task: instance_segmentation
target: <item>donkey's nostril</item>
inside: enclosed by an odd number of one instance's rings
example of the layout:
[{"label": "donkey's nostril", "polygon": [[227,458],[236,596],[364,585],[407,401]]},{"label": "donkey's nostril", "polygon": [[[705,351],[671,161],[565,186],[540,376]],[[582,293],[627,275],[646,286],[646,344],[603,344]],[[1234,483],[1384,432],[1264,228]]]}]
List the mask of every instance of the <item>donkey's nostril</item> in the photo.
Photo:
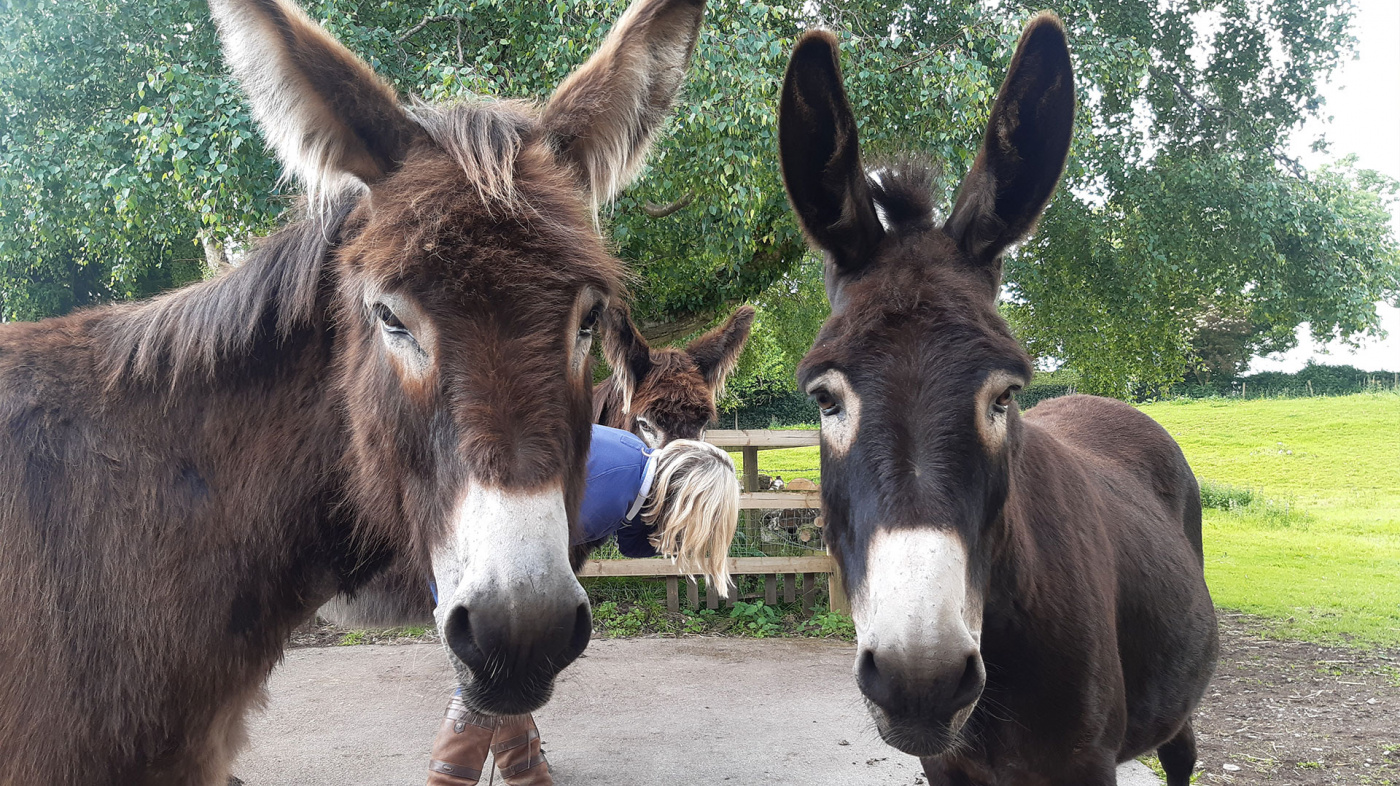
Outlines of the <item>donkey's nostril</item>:
[{"label": "donkey's nostril", "polygon": [[565,658],[566,662],[576,659],[586,648],[591,638],[591,610],[588,601],[579,604],[576,610],[576,615],[574,629]]},{"label": "donkey's nostril", "polygon": [[985,683],[985,671],[980,655],[976,651],[967,656],[963,674],[949,701],[949,707],[955,712],[974,702],[980,695]]},{"label": "donkey's nostril", "polygon": [[486,659],[473,634],[468,609],[464,606],[457,606],[451,610],[443,629],[443,634],[449,649],[473,672],[479,672],[485,665]]},{"label": "donkey's nostril", "polygon": [[856,671],[857,686],[864,695],[876,704],[883,707],[888,707],[893,697],[893,692],[888,675],[882,674],[877,666],[875,652],[871,649],[863,649],[858,656]]}]

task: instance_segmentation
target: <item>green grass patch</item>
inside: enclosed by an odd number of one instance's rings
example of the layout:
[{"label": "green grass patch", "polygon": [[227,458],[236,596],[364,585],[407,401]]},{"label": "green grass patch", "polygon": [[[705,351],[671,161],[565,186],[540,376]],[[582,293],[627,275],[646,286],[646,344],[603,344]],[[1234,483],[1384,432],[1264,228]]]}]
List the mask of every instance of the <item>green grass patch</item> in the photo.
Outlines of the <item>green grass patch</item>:
[{"label": "green grass patch", "polygon": [[767,605],[762,600],[739,601],[718,610],[682,608],[677,614],[666,611],[663,600],[644,597],[634,600],[593,602],[594,631],[609,638],[649,635],[673,636],[694,635],[722,635],[758,638],[787,637],[825,638],[853,641],[855,633],[852,619],[847,615],[822,608],[815,609],[810,617],[804,617],[796,604]]},{"label": "green grass patch", "polygon": [[825,577],[820,578],[822,595],[810,615],[804,614],[799,603],[767,605],[762,600],[763,576],[736,576],[736,589],[741,599],[717,609],[690,609],[683,603],[679,613],[669,613],[665,607],[665,583],[651,578],[591,578],[582,580],[591,604],[595,632],[607,637],[622,637],[644,635],[731,635],[757,638],[784,637],[824,638],[854,641],[854,625],[849,615],[831,611],[825,605]]},{"label": "green grass patch", "polygon": [[1268,498],[1258,491],[1202,479],[1199,483],[1203,510],[1208,511],[1224,511],[1274,529],[1306,524],[1310,518],[1293,503]]},{"label": "green grass patch", "polygon": [[351,630],[342,635],[340,639],[337,643],[338,646],[354,646],[367,643],[369,638],[368,632],[364,630]]},{"label": "green grass patch", "polygon": [[1158,402],[1140,408],[1173,433],[1202,483],[1208,582],[1217,605],[1271,618],[1279,635],[1333,643],[1394,646],[1400,643],[1400,394],[1379,393],[1332,397],[1248,400],[1214,399]]}]

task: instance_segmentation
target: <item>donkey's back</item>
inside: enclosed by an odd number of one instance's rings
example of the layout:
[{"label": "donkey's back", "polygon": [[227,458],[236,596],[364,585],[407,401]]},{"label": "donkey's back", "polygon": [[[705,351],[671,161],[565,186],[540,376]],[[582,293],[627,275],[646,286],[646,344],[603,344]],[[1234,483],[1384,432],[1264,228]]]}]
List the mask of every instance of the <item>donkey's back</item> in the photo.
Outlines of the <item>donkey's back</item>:
[{"label": "donkey's back", "polygon": [[1078,394],[1049,400],[1026,412],[1025,423],[1068,449],[1075,473],[1089,484],[1078,492],[1099,515],[1084,517],[1080,526],[1102,525],[1114,570],[1110,595],[1116,603],[1117,648],[1122,666],[1126,725],[1119,761],[1145,753],[1178,732],[1200,699],[1213,673],[1218,648],[1216,618],[1203,573],[1201,506],[1197,481],[1176,441],[1156,421],[1121,401]]},{"label": "donkey's back", "polygon": [[1130,478],[1174,520],[1182,522],[1182,530],[1199,558],[1202,554],[1200,497],[1197,482],[1178,444],[1156,421],[1129,405],[1117,400],[1087,395],[1068,395],[1047,400],[1026,412],[1025,419],[1050,432],[1060,441],[1076,449],[1084,460],[1102,471],[1120,473]]}]

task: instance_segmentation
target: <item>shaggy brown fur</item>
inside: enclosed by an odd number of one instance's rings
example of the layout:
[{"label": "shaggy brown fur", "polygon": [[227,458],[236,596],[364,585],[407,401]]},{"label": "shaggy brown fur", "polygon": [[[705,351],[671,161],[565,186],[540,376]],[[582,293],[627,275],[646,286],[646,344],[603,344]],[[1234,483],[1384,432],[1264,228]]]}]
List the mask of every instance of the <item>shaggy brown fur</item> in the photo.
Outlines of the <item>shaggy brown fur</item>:
[{"label": "shaggy brown fur", "polygon": [[[946,224],[935,224],[925,168],[905,161],[868,174],[862,167],[855,122],[841,79],[835,38],[824,32],[807,33],[791,56],[780,107],[780,145],[788,194],[809,238],[826,253],[826,284],[833,311],[799,369],[799,381],[823,410],[822,490],[825,531],[857,611],[857,682],[885,741],[922,759],[930,785],[1012,784],[1113,785],[1116,764],[1156,748],[1172,786],[1187,785],[1196,758],[1190,716],[1211,678],[1217,646],[1214,611],[1202,574],[1201,509],[1196,481],[1179,448],[1161,427],[1126,404],[1082,395],[1055,399],[1020,418],[1013,393],[1030,380],[1031,364],[996,310],[1002,252],[1029,231],[1053,192],[1066,158],[1075,111],[1068,47],[1058,20],[1046,13],[1028,25],[994,108],[982,149]],[[861,605],[869,590],[914,574],[887,550],[881,563],[870,558],[874,543],[925,543],[965,552],[966,576],[949,571],[907,588],[910,611],[878,618],[883,629],[862,630]],[[974,635],[950,646],[915,619],[920,603],[930,607],[945,593],[968,600],[945,629],[956,634],[967,619]]]},{"label": "shaggy brown fur", "polygon": [[[575,158],[568,138],[606,139],[621,132],[612,167],[633,168],[644,144],[633,125],[567,127],[523,103],[404,109],[355,57],[282,0],[215,0],[214,7],[232,64],[284,161],[318,192],[310,214],[256,245],[241,265],[217,278],[144,303],[102,308],[42,322],[0,326],[0,688],[0,784],[223,784],[243,736],[243,715],[254,705],[290,631],[335,592],[353,589],[398,554],[421,561],[442,537],[453,505],[470,483],[510,490],[562,485],[571,521],[576,514],[592,418],[586,347],[597,312],[621,295],[622,267],[604,248],[589,205],[624,181],[612,169]],[[684,68],[703,11],[701,2],[640,0],[608,51],[667,50],[667,69]],[[555,101],[604,107],[613,99],[664,107],[672,97],[628,74],[621,82],[592,81],[557,95]],[[538,703],[575,649],[534,673],[479,677],[478,696],[512,691]],[[398,304],[412,348],[390,351],[389,295]]]}]

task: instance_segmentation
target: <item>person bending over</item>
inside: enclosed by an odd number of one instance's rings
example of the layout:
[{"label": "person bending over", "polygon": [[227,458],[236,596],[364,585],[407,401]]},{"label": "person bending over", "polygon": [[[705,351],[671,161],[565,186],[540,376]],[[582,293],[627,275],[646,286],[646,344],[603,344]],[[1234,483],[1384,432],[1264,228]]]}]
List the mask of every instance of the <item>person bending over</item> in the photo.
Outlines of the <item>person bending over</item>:
[{"label": "person bending over", "polygon": [[[713,587],[728,588],[729,579],[727,553],[738,522],[739,487],[733,462],[727,453],[708,443],[678,439],[654,451],[629,432],[594,424],[587,468],[587,482],[580,510],[582,537],[575,545],[597,541],[616,534],[619,550],[626,557],[666,556],[675,560],[683,572],[703,574]],[[472,786],[480,781],[488,750],[495,754],[495,764],[508,786],[550,786],[552,782],[540,744],[540,736],[532,716],[488,716],[468,710],[458,693],[452,697],[433,746],[427,786]]]}]

